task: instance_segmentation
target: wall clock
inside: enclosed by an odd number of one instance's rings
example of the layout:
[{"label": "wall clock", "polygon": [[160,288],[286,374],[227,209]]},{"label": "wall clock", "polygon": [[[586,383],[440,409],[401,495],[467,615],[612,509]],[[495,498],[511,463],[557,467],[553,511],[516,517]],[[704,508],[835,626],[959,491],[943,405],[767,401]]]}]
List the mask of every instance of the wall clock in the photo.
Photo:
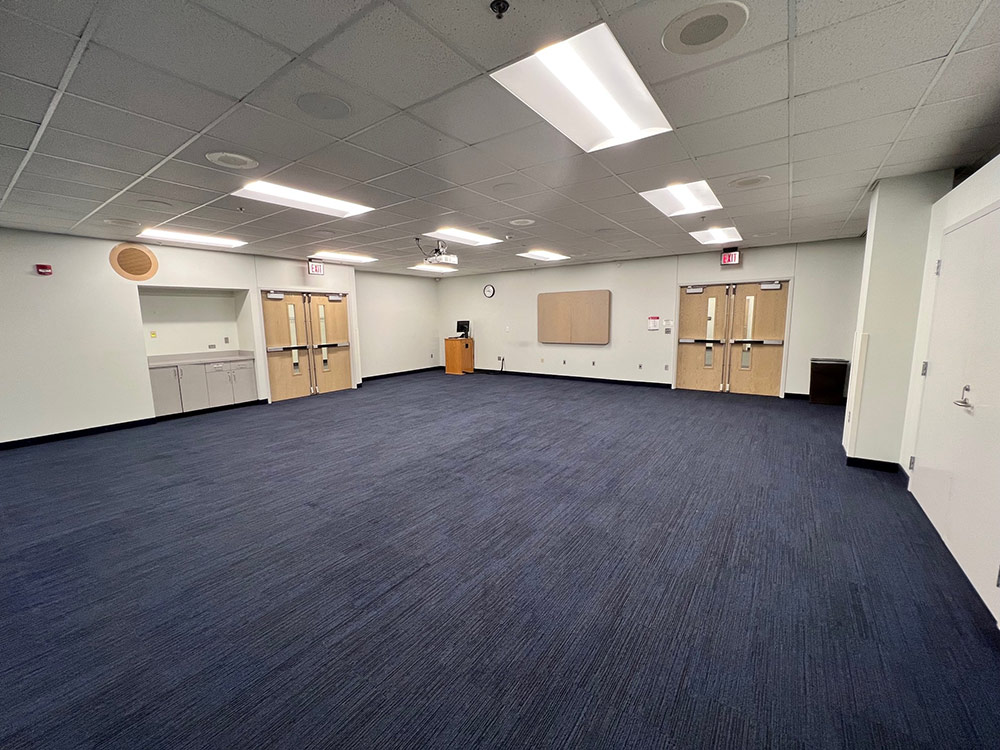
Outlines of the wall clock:
[{"label": "wall clock", "polygon": [[496,292],[495,287],[491,284],[486,284],[483,289],[483,293],[486,298],[492,298]]}]

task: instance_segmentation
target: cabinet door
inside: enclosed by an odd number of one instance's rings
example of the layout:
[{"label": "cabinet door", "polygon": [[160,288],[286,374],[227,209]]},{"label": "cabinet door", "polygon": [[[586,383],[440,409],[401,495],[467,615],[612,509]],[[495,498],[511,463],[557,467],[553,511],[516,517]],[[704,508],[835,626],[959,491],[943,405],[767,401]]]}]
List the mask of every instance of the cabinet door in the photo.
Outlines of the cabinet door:
[{"label": "cabinet door", "polygon": [[234,404],[234,398],[230,367],[229,363],[209,363],[204,365],[207,385],[209,406],[214,407]]},{"label": "cabinet door", "polygon": [[178,367],[183,411],[188,412],[208,408],[210,404],[204,364],[195,365],[183,365]]},{"label": "cabinet door", "polygon": [[177,367],[162,367],[149,369],[155,415],[160,416],[178,413],[182,411],[181,395]]},{"label": "cabinet door", "polygon": [[254,366],[254,361],[232,362],[231,367],[232,384],[235,403],[240,403],[257,400],[258,398]]}]

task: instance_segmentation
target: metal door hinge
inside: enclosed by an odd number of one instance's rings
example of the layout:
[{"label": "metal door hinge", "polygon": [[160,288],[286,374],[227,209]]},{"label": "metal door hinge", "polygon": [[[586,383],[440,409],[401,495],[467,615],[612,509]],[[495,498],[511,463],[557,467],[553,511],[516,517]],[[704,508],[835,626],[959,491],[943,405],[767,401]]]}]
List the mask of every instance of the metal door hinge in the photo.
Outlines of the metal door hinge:
[{"label": "metal door hinge", "polygon": [[935,273],[936,276],[940,276],[941,273],[942,261],[941,259],[936,260]]},{"label": "metal door hinge", "polygon": [[926,376],[928,371],[928,361],[923,361],[921,367],[921,376]]},{"label": "metal door hinge", "polygon": [[998,570],[997,587],[1000,588],[1000,570]]},{"label": "metal door hinge", "polygon": [[910,456],[908,466],[909,470],[913,470],[915,467],[915,456]]}]

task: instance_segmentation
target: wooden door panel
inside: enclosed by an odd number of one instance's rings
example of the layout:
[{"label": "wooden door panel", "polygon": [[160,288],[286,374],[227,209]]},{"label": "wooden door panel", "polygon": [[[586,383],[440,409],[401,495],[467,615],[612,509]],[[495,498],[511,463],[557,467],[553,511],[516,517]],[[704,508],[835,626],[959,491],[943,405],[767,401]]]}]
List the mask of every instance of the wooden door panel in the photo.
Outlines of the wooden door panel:
[{"label": "wooden door panel", "polygon": [[[353,384],[351,369],[347,304],[343,299],[331,300],[329,295],[313,293],[310,300],[311,354],[317,392],[322,393],[351,388]],[[342,344],[345,346],[323,346],[327,344]]]},{"label": "wooden door panel", "polygon": [[280,351],[267,353],[267,359],[270,388],[272,401],[278,401],[310,395],[311,387],[307,352]]},{"label": "wooden door panel", "polygon": [[736,285],[731,297],[732,307],[729,337],[731,342],[728,359],[728,390],[735,393],[776,396],[780,396],[781,378],[784,349],[783,343],[762,344],[761,341],[784,342],[787,311],[788,283],[782,280],[779,289],[765,289],[758,283]]},{"label": "wooden door panel", "polygon": [[682,343],[678,345],[677,380],[677,388],[708,391],[720,391],[723,382],[725,346],[721,344],[713,344],[711,348],[711,366],[706,366],[706,355],[707,345],[699,343],[688,344]]},{"label": "wooden door panel", "polygon": [[[677,331],[678,338],[676,387],[684,389],[719,391],[724,380],[724,363],[726,355],[726,345],[720,342],[725,340],[728,309],[727,285],[706,285],[700,293],[690,294],[682,287],[680,291],[680,307]],[[685,343],[684,339],[695,339],[697,343]],[[716,341],[709,347],[706,338]]]},{"label": "wooden door panel", "polygon": [[350,347],[326,347],[324,356],[324,348],[312,349],[315,376],[317,383],[317,392],[324,393],[352,388],[350,352]]},{"label": "wooden door panel", "polygon": [[[297,293],[284,293],[280,299],[270,299],[266,291],[262,295],[262,306],[266,344],[269,351],[267,357],[268,373],[272,402],[310,395],[312,388],[309,351],[306,347],[309,339],[308,316],[304,295]],[[282,347],[303,347],[296,350],[270,351]]]}]

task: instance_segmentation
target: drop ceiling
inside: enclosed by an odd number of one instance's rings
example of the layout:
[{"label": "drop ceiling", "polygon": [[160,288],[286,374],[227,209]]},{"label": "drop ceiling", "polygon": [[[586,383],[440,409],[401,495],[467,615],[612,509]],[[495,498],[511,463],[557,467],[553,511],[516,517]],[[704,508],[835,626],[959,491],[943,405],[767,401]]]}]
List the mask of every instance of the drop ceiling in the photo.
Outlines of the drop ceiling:
[{"label": "drop ceiling", "polygon": [[[659,41],[669,21],[706,3],[689,0],[514,0],[503,20],[494,19],[485,0],[282,0],[279,13],[270,0],[0,0],[0,225],[115,240],[130,239],[144,226],[225,235],[249,243],[235,251],[300,259],[320,250],[361,252],[379,258],[365,270],[421,275],[407,269],[421,259],[412,238],[447,225],[506,239],[498,245],[456,248],[460,274],[527,268],[540,263],[516,255],[536,247],[566,254],[574,264],[704,251],[688,233],[709,225],[736,226],[747,247],[858,236],[865,231],[870,187],[882,178],[952,167],[975,168],[997,152],[1000,137],[1000,0],[856,0],[760,0],[750,3],[747,26],[725,44],[697,55],[666,52]],[[587,155],[490,78],[488,73],[599,23],[607,22],[675,131]],[[249,181],[263,179],[373,207],[370,213],[340,220],[229,196]],[[725,208],[708,214],[667,218],[637,195],[670,183],[706,180]],[[296,106],[310,92],[336,98],[335,119],[315,117]],[[204,157],[219,151],[249,155],[259,166],[248,170],[219,168]]]}]

